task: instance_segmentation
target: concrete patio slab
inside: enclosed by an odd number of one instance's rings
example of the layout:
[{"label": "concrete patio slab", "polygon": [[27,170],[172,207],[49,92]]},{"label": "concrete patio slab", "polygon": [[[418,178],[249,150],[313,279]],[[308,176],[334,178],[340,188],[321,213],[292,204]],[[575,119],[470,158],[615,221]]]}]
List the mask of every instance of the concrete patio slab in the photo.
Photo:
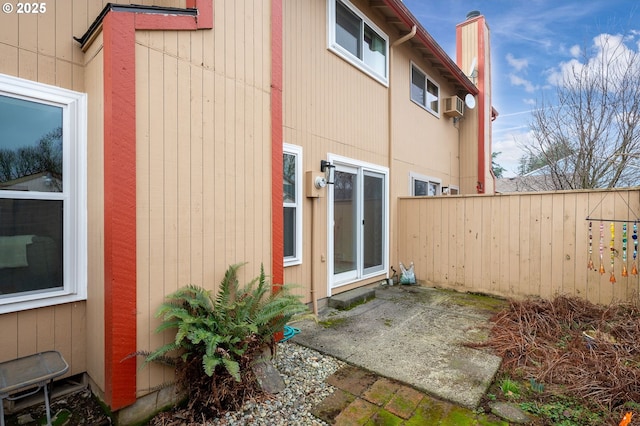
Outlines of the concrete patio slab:
[{"label": "concrete patio slab", "polygon": [[464,343],[478,343],[486,339],[491,325],[489,319],[493,313],[506,306],[506,301],[490,297],[424,287],[423,286],[375,286],[376,298],[349,310],[325,309],[319,316],[319,322],[305,321],[295,324],[302,331],[292,341],[330,355],[385,377],[405,383],[440,398],[471,409],[475,408],[491,383],[502,359],[485,350],[467,347]]}]

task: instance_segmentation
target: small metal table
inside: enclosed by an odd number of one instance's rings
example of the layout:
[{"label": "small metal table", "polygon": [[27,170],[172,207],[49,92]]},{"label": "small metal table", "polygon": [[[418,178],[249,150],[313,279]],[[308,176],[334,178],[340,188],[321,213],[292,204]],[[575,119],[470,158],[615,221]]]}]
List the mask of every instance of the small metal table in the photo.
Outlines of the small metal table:
[{"label": "small metal table", "polygon": [[[51,420],[48,390],[47,384],[55,378],[64,374],[68,371],[69,367],[67,363],[58,351],[47,351],[0,363],[0,426],[5,426],[3,400],[15,400],[35,394],[42,388],[44,392],[47,420],[47,424],[51,426]],[[29,388],[29,387],[37,386],[35,390],[26,394],[12,397],[10,395],[20,390]]]}]

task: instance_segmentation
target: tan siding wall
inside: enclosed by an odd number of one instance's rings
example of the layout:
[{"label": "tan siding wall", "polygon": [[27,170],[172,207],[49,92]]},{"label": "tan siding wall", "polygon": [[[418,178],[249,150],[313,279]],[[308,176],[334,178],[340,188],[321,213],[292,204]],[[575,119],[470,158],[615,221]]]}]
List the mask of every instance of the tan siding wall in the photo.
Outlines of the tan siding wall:
[{"label": "tan siding wall", "polygon": [[[152,31],[136,33],[137,109],[137,244],[138,250],[137,281],[138,325],[137,344],[139,349],[154,349],[171,340],[172,334],[159,335],[154,332],[159,323],[154,314],[168,294],[187,284],[201,285],[216,291],[226,269],[231,263],[248,262],[241,270],[240,282],[244,283],[258,275],[260,264],[264,263],[266,273],[270,274],[271,256],[270,81],[269,30],[269,4],[258,0],[236,1],[216,1],[214,30],[193,32]],[[153,365],[138,372],[138,394],[147,393],[149,388],[173,379],[173,373]]]},{"label": "tan siding wall", "polygon": [[[261,0],[233,1],[215,1],[214,31],[139,33],[136,51],[139,74],[137,102],[139,148],[138,153],[138,271],[139,349],[152,349],[165,340],[152,331],[158,323],[152,316],[166,294],[187,283],[202,284],[214,289],[228,264],[249,261],[241,273],[243,282],[257,275],[262,261],[270,274],[271,223],[270,208],[270,23],[270,4]],[[47,3],[47,12],[41,16],[4,14],[0,32],[0,72],[89,93],[89,121],[89,302],[80,303],[0,316],[3,341],[0,357],[8,359],[36,349],[59,348],[70,363],[73,374],[87,370],[99,387],[104,387],[104,329],[103,261],[102,94],[102,55],[98,38],[85,55],[71,36],[82,36],[108,1],[74,0]],[[165,379],[149,371],[140,373],[139,386],[140,391]],[[142,0],[138,4],[177,7],[185,7],[185,0]],[[115,3],[130,4],[128,0],[119,0]]]},{"label": "tan siding wall", "polygon": [[[410,194],[409,173],[413,172],[441,179],[443,186],[461,186],[459,131],[450,118],[444,116],[436,117],[410,100],[410,64],[412,60],[440,86],[441,99],[454,95],[453,89],[424,58],[411,49],[411,40],[397,47],[390,56],[390,89],[379,83],[348,62],[327,49],[327,1],[304,2],[293,0],[284,0],[285,77],[284,82],[284,142],[303,146],[304,171],[312,170],[319,174],[319,161],[332,153],[384,166],[390,167],[390,238],[391,244],[390,263],[396,264],[395,196]],[[305,296],[310,301],[309,286],[312,279],[319,299],[327,296],[327,232],[327,198],[304,199],[303,264],[285,268],[286,281],[307,285]],[[353,1],[354,5],[376,23],[389,37],[391,43],[403,35],[396,32],[367,1]],[[475,178],[469,190],[475,192]],[[467,123],[461,122],[457,127],[464,128]],[[390,117],[394,123],[390,134]],[[476,162],[472,173],[478,172]],[[313,259],[311,245],[315,250]]]},{"label": "tan siding wall", "polygon": [[86,326],[86,306],[84,302],[79,302],[0,315],[0,339],[2,343],[0,347],[0,362],[43,351],[52,350],[59,350],[71,368],[64,377],[84,372],[86,368],[85,340]]},{"label": "tan siding wall", "polygon": [[485,182],[485,194],[493,194],[495,191],[495,183],[491,168],[492,148],[492,122],[491,120],[493,103],[492,96],[491,45],[489,27],[484,26],[483,31],[485,55],[484,77],[485,106],[486,122],[484,130],[485,140],[485,174],[484,178]]},{"label": "tan siding wall", "polygon": [[[0,28],[0,55],[3,59],[0,63],[0,72],[23,78],[79,91],[83,91],[84,56],[77,42],[72,39],[83,35],[109,0],[66,0],[46,2],[46,13],[34,14],[3,13]],[[180,7],[184,7],[186,0],[140,0],[136,4]],[[111,3],[131,4],[129,0],[116,0]]]},{"label": "tan siding wall", "polygon": [[87,372],[98,386],[103,390],[105,385],[104,366],[105,349],[104,310],[104,141],[104,84],[102,38],[101,33],[92,44],[85,54],[85,84],[88,95],[88,139],[87,156],[88,168],[87,183],[88,245],[88,284],[87,317],[88,330],[87,337]]},{"label": "tan siding wall", "polygon": [[[3,13],[0,28],[0,72],[5,74],[78,91],[85,92],[85,56],[72,37],[82,35],[106,2],[83,0],[75,1],[46,2],[46,13],[38,15],[32,14]],[[88,311],[85,301],[15,313],[0,315],[0,361],[6,360],[38,351],[58,349],[70,364],[69,375],[80,373],[92,368],[88,365],[96,362],[96,358],[86,354],[87,328],[97,313],[92,309]],[[89,333],[96,343],[100,345],[99,333],[91,324]],[[90,115],[95,100],[90,93],[89,100]],[[89,135],[89,147],[91,156],[91,143],[96,141]],[[95,270],[90,258],[89,274]]]},{"label": "tan siding wall", "polygon": [[[622,223],[616,223],[616,249],[620,255],[615,260],[615,285],[609,282],[610,273],[609,242],[610,238],[609,221],[604,221],[604,265],[607,272],[602,276],[597,272],[587,270],[588,256],[588,222],[585,217],[633,221],[640,209],[640,192],[636,190],[533,193],[493,196],[400,198],[398,207],[399,245],[399,259],[404,262],[414,261],[417,277],[422,283],[465,291],[481,292],[507,297],[541,296],[548,299],[557,294],[568,294],[586,298],[592,302],[605,304],[634,297],[638,284],[638,276],[621,277]],[[593,221],[593,262],[599,267],[599,221]],[[628,268],[631,269],[633,248],[631,236],[632,222],[628,226]]]},{"label": "tan siding wall", "polygon": [[[409,173],[413,172],[442,180],[443,186],[459,185],[459,163],[458,130],[452,119],[443,114],[445,98],[455,95],[452,88],[427,61],[421,58],[415,50],[410,50],[411,42],[407,42],[395,48],[393,55],[392,73],[393,113],[393,163],[395,179],[391,188],[393,193],[399,196],[409,195]],[[410,100],[411,75],[411,66],[412,62],[440,86],[440,117],[436,116]]]},{"label": "tan siding wall", "polygon": [[[327,1],[308,1],[284,0],[284,142],[303,147],[303,171],[312,170],[319,174],[320,161],[330,153],[388,167],[388,105],[387,88],[343,59],[327,49]],[[313,279],[317,298],[324,298],[327,294],[327,262],[322,260],[327,257],[327,196],[314,200],[305,198],[303,202],[303,264],[285,268],[285,281],[305,286],[298,291],[307,301],[311,300],[310,292],[312,263],[315,269]],[[392,31],[378,18],[376,22],[386,32]],[[366,2],[354,2],[362,11],[367,10]],[[312,244],[315,249],[314,257],[310,258]],[[316,202],[313,224],[311,213]],[[338,291],[351,288],[347,286]]]},{"label": "tan siding wall", "polygon": [[387,166],[388,134],[387,120],[388,114],[386,87],[369,77],[357,68],[327,49],[326,26],[326,1],[304,2],[285,0],[284,8],[284,123],[287,133],[285,142],[311,148],[314,137],[321,147],[316,153],[322,156],[308,155],[305,148],[305,169],[319,169],[319,162],[328,152]]},{"label": "tan siding wall", "polygon": [[[460,123],[460,186],[461,194],[475,194],[478,178],[478,110],[479,110],[477,103],[473,110],[466,110],[464,118]],[[478,48],[478,36],[477,38],[478,24],[476,21],[461,26],[462,65],[462,69],[466,74],[471,66],[473,59],[477,56]]]},{"label": "tan siding wall", "polygon": [[[397,229],[392,225],[396,223],[396,200],[398,196],[411,196],[410,176],[413,173],[441,180],[442,186],[460,186],[459,137],[460,128],[467,123],[461,122],[454,124],[452,118],[443,115],[444,99],[454,95],[453,89],[424,58],[411,49],[411,40],[397,47],[392,53],[393,63],[391,68],[392,86],[392,119],[393,124],[391,153],[393,160],[390,175],[390,213],[391,217],[390,236],[391,245],[390,262],[398,271],[397,244]],[[411,63],[427,74],[429,78],[440,86],[440,117],[434,115],[412,101],[410,97],[411,77]]]}]

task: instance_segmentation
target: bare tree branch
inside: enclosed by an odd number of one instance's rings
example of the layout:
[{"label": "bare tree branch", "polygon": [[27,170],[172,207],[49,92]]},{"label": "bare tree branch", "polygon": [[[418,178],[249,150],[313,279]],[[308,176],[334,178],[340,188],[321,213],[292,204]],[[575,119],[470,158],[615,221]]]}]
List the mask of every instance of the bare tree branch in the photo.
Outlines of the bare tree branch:
[{"label": "bare tree branch", "polygon": [[543,99],[538,101],[538,107],[533,111],[531,126],[534,141],[525,148],[526,154],[521,161],[520,171],[546,177],[537,180],[537,186],[543,179],[547,190],[602,188],[640,185],[640,52],[627,47],[622,36],[601,35],[594,40],[594,51],[590,54],[585,48],[580,61],[575,59],[562,64],[561,73],[558,78],[553,106]]}]

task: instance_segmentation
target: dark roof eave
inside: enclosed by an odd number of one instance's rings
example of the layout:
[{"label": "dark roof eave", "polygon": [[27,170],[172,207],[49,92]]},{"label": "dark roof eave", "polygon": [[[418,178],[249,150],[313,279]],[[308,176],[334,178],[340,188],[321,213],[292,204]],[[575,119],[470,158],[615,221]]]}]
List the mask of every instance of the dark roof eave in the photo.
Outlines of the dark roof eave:
[{"label": "dark roof eave", "polygon": [[449,72],[463,89],[474,95],[479,93],[477,86],[472,82],[442,48],[438,44],[402,2],[401,0],[383,0],[386,5],[391,8],[407,27],[411,28],[414,24],[417,27],[416,36],[422,43],[442,64],[445,70]]},{"label": "dark roof eave", "polygon": [[119,4],[107,3],[98,16],[81,37],[74,37],[74,40],[80,43],[82,49],[84,50],[86,43],[92,39],[94,34],[98,28],[100,28],[105,17],[110,11],[152,14],[173,15],[192,16],[197,17],[198,13],[198,9],[188,8],[180,8],[153,6],[126,4]]}]

